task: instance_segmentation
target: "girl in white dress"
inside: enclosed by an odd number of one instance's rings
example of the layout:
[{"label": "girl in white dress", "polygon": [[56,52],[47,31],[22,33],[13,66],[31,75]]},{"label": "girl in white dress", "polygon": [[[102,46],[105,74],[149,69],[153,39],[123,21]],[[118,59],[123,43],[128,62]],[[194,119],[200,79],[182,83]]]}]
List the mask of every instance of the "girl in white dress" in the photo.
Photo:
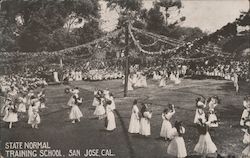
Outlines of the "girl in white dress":
[{"label": "girl in white dress", "polygon": [[109,99],[106,103],[107,103],[106,110],[107,123],[106,130],[111,131],[113,131],[116,127],[115,117],[114,115],[113,108],[111,104],[112,103]]},{"label": "girl in white dress", "polygon": [[250,121],[250,104],[247,104],[243,112],[241,117],[240,124],[241,126],[245,126],[247,121]]},{"label": "girl in white dress", "polygon": [[103,98],[98,98],[99,103],[97,107],[96,105],[96,108],[94,112],[94,116],[95,115],[99,118],[97,119],[102,119],[104,114],[105,114],[105,109],[103,104],[104,100]]},{"label": "girl in white dress", "polygon": [[108,95],[106,98],[107,100],[111,101],[111,106],[112,110],[115,110],[116,108],[114,98],[114,96],[110,91]]},{"label": "girl in white dress", "polygon": [[201,100],[200,96],[199,98],[196,99],[196,109],[197,107],[195,116],[194,120],[194,122],[195,124],[199,124],[200,123],[199,119],[200,119],[204,122],[206,122],[206,118],[205,114],[204,109],[206,106]]},{"label": "girl in white dress", "polygon": [[128,132],[130,133],[134,133],[138,134],[140,131],[140,122],[139,113],[139,109],[137,105],[137,100],[134,100],[132,110],[132,112],[129,125]]},{"label": "girl in white dress", "polygon": [[186,148],[184,140],[182,136],[185,132],[185,128],[182,126],[182,122],[176,122],[171,135],[172,140],[171,141],[167,149],[167,153],[172,156],[179,158],[184,158],[188,155],[187,154]]},{"label": "girl in white dress", "polygon": [[173,104],[169,104],[167,109],[164,110],[162,114],[162,118],[163,120],[161,129],[160,133],[160,137],[162,137],[167,140],[169,140],[171,135],[172,129],[172,125],[170,121],[170,120],[175,113],[175,109]]},{"label": "girl in white dress", "polygon": [[245,132],[244,136],[243,143],[247,145],[246,147],[242,152],[242,158],[249,158],[250,156],[250,125],[248,128],[243,130]]},{"label": "girl in white dress", "polygon": [[208,155],[206,154],[215,153],[217,150],[217,148],[213,142],[210,135],[208,131],[209,130],[209,126],[208,123],[202,121],[204,120],[200,119],[199,120],[200,124],[197,124],[198,131],[200,135],[198,143],[195,146],[194,151],[204,156]]},{"label": "girl in white dress", "polygon": [[14,104],[10,99],[7,99],[5,105],[3,109],[4,109],[5,114],[3,118],[4,123],[5,122],[8,122],[9,124],[9,128],[12,128],[13,123],[18,121],[17,108]]},{"label": "girl in white dress", "polygon": [[140,123],[140,134],[144,136],[150,136],[151,134],[150,120],[152,117],[152,113],[153,112],[149,111],[148,106],[147,104],[143,104],[141,111],[142,117]]},{"label": "girl in white dress", "polygon": [[69,116],[70,120],[72,120],[72,123],[75,123],[77,119],[78,122],[80,122],[80,118],[84,116],[83,115],[78,106],[82,103],[82,98],[80,98],[75,95],[74,94],[73,99],[75,101],[71,102],[71,110]]},{"label": "girl in white dress", "polygon": [[22,96],[18,98],[19,102],[18,109],[17,111],[21,113],[25,113],[26,111],[26,109],[27,99],[25,94],[22,95]]},{"label": "girl in white dress", "polygon": [[128,91],[132,91],[133,89],[132,84],[133,86],[133,82],[131,78],[129,76],[128,80],[128,84],[127,85],[128,89],[127,87]]},{"label": "girl in white dress", "polygon": [[99,92],[100,91],[96,90],[94,92],[94,97],[92,105],[93,106],[95,107],[98,106],[99,102],[97,98],[99,97]]},{"label": "girl in white dress", "polygon": [[209,111],[208,118],[209,126],[212,127],[218,127],[219,123],[216,115],[215,108],[218,104],[219,100],[220,99],[216,96],[213,97],[209,99],[208,100]]},{"label": "girl in white dress", "polygon": [[40,125],[41,119],[39,114],[39,110],[40,104],[37,98],[32,97],[31,104],[29,107],[28,112],[29,119],[28,120],[28,124],[30,124],[32,128],[38,128],[39,123]]},{"label": "girl in white dress", "polygon": [[159,87],[165,87],[166,85],[166,76],[164,74],[161,78],[159,85]]},{"label": "girl in white dress", "polygon": [[46,108],[45,101],[46,101],[45,96],[45,90],[42,90],[38,95],[39,100],[41,104],[40,107],[42,109]]}]

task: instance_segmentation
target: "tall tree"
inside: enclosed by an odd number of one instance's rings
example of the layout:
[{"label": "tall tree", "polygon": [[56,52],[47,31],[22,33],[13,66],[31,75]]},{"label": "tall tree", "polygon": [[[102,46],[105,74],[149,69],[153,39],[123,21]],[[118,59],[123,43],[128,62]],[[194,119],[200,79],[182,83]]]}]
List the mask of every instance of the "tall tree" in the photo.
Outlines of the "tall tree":
[{"label": "tall tree", "polygon": [[[17,48],[21,51],[50,51],[62,49],[71,46],[77,45],[86,40],[82,40],[82,36],[77,35],[73,30],[80,29],[87,29],[83,27],[77,28],[76,29],[75,25],[84,25],[93,20],[100,18],[99,11],[99,5],[98,0],[30,0],[4,0],[1,5],[1,10],[0,12],[5,22],[4,24],[1,24],[1,29],[0,33],[11,38],[16,47],[9,47],[4,43],[11,43],[7,41],[8,38],[0,40],[1,49],[5,49],[7,51],[11,51]],[[97,32],[101,32],[98,25],[92,25]],[[74,18],[73,22],[69,25],[67,25],[72,18]],[[16,30],[14,31],[8,31],[10,28],[9,26],[14,26],[10,27]]]}]

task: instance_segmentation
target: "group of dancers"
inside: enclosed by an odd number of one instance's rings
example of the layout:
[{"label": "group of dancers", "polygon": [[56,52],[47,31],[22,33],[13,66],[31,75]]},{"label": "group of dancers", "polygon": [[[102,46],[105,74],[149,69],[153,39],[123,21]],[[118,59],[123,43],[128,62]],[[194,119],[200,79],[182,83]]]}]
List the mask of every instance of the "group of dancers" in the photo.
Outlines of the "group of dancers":
[{"label": "group of dancers", "polygon": [[[146,75],[143,74],[143,72],[139,72],[139,71],[135,73],[129,75],[128,80],[128,90],[130,91],[135,89],[133,88],[141,88],[149,86],[147,84],[147,80]],[[123,84],[125,84],[125,80],[123,78]]]},{"label": "group of dancers", "polygon": [[[194,124],[198,131],[199,135],[199,139],[197,143],[194,148],[194,152],[195,152],[205,157],[205,156],[209,154],[213,154],[217,153],[217,148],[212,139],[208,131],[212,128],[216,128],[220,125],[216,115],[215,108],[220,103],[220,99],[216,96],[214,96],[209,98],[204,101],[200,97],[196,99],[196,110],[194,120]],[[176,121],[173,127],[170,121],[172,117],[176,112],[175,108],[173,104],[168,104],[167,108],[163,110],[162,116],[162,120],[163,120],[160,132],[160,137],[164,138],[166,141],[170,141],[167,149],[167,153],[175,157],[182,158],[186,157],[187,153],[183,136],[185,129],[182,124],[182,121]],[[152,117],[152,111],[149,110],[149,104],[142,103],[141,111],[140,109],[139,111],[137,99],[136,101],[135,99],[132,108],[132,112],[129,125],[128,132],[132,134],[139,134],[147,137],[151,135],[150,121]],[[245,134],[244,135],[243,143],[248,146],[243,150],[242,155],[243,158],[246,158],[250,157],[250,101],[248,97],[246,97],[243,102],[245,109],[243,112],[240,124]]]},{"label": "group of dancers", "polygon": [[39,113],[42,109],[46,108],[45,103],[45,91],[43,90],[38,93],[34,93],[33,90],[29,90],[27,93],[18,91],[12,86],[11,85],[11,89],[7,94],[4,104],[1,109],[1,114],[3,114],[4,115],[3,120],[4,122],[9,123],[9,128],[12,128],[13,124],[19,120],[25,117],[26,113],[28,117],[28,124],[33,128],[37,128],[41,121]]},{"label": "group of dancers", "polygon": [[[103,90],[95,90],[94,93],[94,97],[92,105],[95,109],[93,115],[99,119],[100,120],[105,119],[105,128],[107,131],[111,131],[115,130],[116,126],[114,111],[116,107],[115,106],[114,97],[112,93],[107,89]],[[81,117],[83,117],[83,115],[79,107],[83,102],[83,98],[79,97],[79,91],[78,87],[74,87],[76,88],[72,89],[69,91],[72,95],[70,99],[69,100],[67,105],[71,107],[69,118],[72,122],[73,123],[80,122]]]}]

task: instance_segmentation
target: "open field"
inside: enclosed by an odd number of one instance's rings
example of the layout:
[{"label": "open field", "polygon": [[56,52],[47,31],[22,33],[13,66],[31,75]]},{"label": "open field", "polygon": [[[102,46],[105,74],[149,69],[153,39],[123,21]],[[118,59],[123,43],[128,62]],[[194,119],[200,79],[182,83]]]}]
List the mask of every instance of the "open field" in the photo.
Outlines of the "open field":
[{"label": "open field", "polygon": [[[3,151],[5,142],[16,141],[36,141],[49,142],[51,149],[60,149],[65,158],[69,158],[68,150],[73,149],[81,149],[81,158],[86,149],[112,149],[113,157],[124,158],[168,158],[167,151],[168,142],[159,139],[159,135],[162,121],[161,114],[165,106],[169,103],[175,104],[176,108],[176,113],[172,119],[172,123],[176,120],[182,120],[186,131],[184,138],[187,150],[190,157],[196,157],[193,149],[199,138],[198,133],[193,125],[193,120],[195,113],[195,100],[198,96],[207,97],[214,95],[218,95],[221,100],[221,104],[216,108],[218,117],[221,122],[220,126],[215,130],[210,132],[212,138],[218,149],[219,153],[233,154],[240,158],[240,154],[245,147],[242,142],[243,134],[239,126],[240,117],[243,110],[242,102],[244,96],[250,94],[250,89],[249,85],[241,83],[240,94],[236,95],[234,91],[233,83],[222,80],[196,80],[184,79],[180,85],[176,85],[166,88],[159,88],[156,81],[148,80],[148,88],[140,88],[130,92],[127,98],[123,98],[123,87],[120,80],[115,80],[92,82],[81,81],[77,82],[72,82],[71,85],[56,85],[46,87],[47,104],[48,108],[41,112],[41,116],[42,122],[39,129],[31,129],[27,122],[26,116],[13,126],[15,127],[10,129],[1,121],[1,150]],[[117,129],[111,133],[104,130],[104,121],[93,118],[94,108],[91,106],[93,98],[93,89],[98,88],[104,89],[107,88],[114,94],[117,108],[116,117]],[[148,138],[144,138],[140,136],[127,134],[127,130],[131,113],[131,107],[134,99],[138,99],[141,102],[152,103],[153,116],[151,122],[151,129],[152,135]],[[64,89],[69,86],[78,86],[80,89],[80,94],[84,99],[84,103],[80,108],[84,114],[83,118],[80,123],[72,124],[68,118],[69,108],[66,104],[70,96],[64,93]]]}]

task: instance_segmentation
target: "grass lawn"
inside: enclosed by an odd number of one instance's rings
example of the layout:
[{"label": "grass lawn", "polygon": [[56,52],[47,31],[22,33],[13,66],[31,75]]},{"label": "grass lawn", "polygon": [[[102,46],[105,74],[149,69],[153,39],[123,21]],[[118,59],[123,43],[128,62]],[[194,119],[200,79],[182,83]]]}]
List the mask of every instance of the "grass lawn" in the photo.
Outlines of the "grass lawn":
[{"label": "grass lawn", "polygon": [[[44,110],[40,113],[42,121],[38,130],[32,129],[27,123],[27,116],[21,119],[18,123],[14,124],[14,128],[8,129],[5,123],[1,121],[1,149],[4,155],[4,148],[5,142],[18,141],[24,142],[31,141],[36,141],[49,142],[51,149],[60,149],[65,158],[69,158],[68,150],[73,149],[77,149],[81,150],[81,154],[80,158],[84,157],[83,153],[88,149],[112,149],[113,157],[122,158],[168,158],[167,151],[168,142],[159,139],[159,135],[162,121],[161,114],[165,106],[169,103],[175,104],[176,108],[176,113],[172,119],[172,124],[176,120],[182,120],[186,131],[184,138],[187,150],[190,157],[195,157],[193,150],[195,145],[198,141],[199,136],[197,131],[193,125],[193,121],[195,113],[195,99],[199,96],[208,97],[214,95],[218,95],[222,102],[216,109],[219,118],[221,122],[220,126],[215,130],[210,132],[212,138],[218,149],[219,153],[233,154],[239,157],[245,146],[242,142],[243,134],[239,126],[240,117],[243,110],[242,102],[244,96],[250,94],[250,87],[246,84],[241,84],[240,94],[236,95],[234,91],[233,83],[222,80],[196,80],[184,79],[181,84],[165,88],[159,88],[156,81],[148,80],[148,88],[140,88],[133,91],[129,91],[128,97],[123,98],[123,87],[120,80],[115,80],[91,82],[84,81],[72,82],[71,85],[56,85],[46,87],[47,104],[48,108]],[[108,132],[104,131],[104,121],[93,118],[93,107],[91,106],[93,98],[93,90],[96,88],[108,88],[115,95],[116,109],[117,107],[116,117],[117,129],[112,132]],[[127,130],[131,113],[132,102],[135,98],[142,102],[152,103],[153,116],[151,122],[151,131],[152,135],[148,138],[144,138],[140,136],[127,134]],[[84,103],[80,108],[84,115],[80,123],[72,124],[68,118],[70,108],[66,105],[70,95],[64,93],[64,89],[69,86],[78,86],[80,89],[80,94],[84,99]]]}]

